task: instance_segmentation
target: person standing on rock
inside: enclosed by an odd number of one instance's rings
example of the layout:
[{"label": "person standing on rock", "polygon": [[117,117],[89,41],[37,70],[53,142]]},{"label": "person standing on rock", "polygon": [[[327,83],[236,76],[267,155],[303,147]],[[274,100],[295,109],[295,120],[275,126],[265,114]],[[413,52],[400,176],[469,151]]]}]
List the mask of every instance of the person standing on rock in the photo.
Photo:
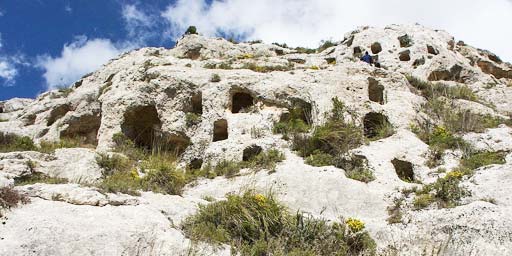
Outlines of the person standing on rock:
[{"label": "person standing on rock", "polygon": [[371,65],[373,64],[373,60],[372,55],[371,57],[367,51],[366,51],[364,56],[362,58],[361,56],[361,61],[363,61]]}]

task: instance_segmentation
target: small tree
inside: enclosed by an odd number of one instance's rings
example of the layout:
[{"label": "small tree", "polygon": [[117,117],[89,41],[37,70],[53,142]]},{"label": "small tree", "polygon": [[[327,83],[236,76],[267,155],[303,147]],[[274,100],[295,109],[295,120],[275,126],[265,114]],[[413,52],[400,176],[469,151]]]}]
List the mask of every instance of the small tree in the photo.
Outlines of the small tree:
[{"label": "small tree", "polygon": [[197,32],[197,28],[194,26],[189,26],[185,33],[186,35],[193,34],[198,34]]}]

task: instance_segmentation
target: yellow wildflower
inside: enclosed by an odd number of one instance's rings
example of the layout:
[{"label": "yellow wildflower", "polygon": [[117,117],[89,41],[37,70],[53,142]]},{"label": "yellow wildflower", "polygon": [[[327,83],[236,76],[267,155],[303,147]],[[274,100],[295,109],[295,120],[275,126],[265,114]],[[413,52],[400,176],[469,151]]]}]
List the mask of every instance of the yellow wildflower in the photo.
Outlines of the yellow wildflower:
[{"label": "yellow wildflower", "polygon": [[136,179],[140,179],[139,173],[138,173],[137,169],[133,168],[130,173],[132,177],[132,178]]},{"label": "yellow wildflower", "polygon": [[264,195],[260,194],[258,194],[254,196],[254,198],[257,202],[258,205],[262,207],[263,206],[266,204],[267,200],[267,199]]},{"label": "yellow wildflower", "polygon": [[356,233],[364,229],[365,227],[365,223],[357,219],[354,218],[350,218],[346,220],[346,223],[352,232]]},{"label": "yellow wildflower", "polygon": [[459,179],[463,177],[464,175],[465,174],[460,171],[452,171],[448,173],[447,172],[446,178],[454,178]]}]

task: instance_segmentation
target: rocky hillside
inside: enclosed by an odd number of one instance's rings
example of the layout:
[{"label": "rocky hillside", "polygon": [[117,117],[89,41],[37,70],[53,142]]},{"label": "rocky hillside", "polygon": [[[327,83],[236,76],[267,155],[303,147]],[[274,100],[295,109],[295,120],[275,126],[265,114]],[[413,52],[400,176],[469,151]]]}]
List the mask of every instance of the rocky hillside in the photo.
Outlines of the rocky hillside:
[{"label": "rocky hillside", "polygon": [[[512,126],[512,66],[490,52],[472,47],[444,32],[415,25],[393,25],[385,28],[363,27],[347,34],[341,42],[328,42],[319,49],[290,48],[257,42],[233,43],[220,38],[207,38],[193,34],[184,36],[173,49],[143,48],[122,55],[65,89],[43,93],[34,100],[14,99],[0,103],[0,255],[229,255],[232,251],[246,255],[285,254],[327,255],[341,251],[348,255],[512,255]],[[382,65],[378,68],[358,60],[366,50]],[[302,237],[306,229],[304,222],[323,229]]]}]

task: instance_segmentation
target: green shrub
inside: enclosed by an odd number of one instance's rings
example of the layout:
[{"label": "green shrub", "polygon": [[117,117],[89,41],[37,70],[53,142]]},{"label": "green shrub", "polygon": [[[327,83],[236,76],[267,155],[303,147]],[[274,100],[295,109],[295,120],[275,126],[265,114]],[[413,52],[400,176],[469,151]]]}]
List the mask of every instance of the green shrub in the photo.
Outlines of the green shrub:
[{"label": "green shrub", "polygon": [[460,186],[460,182],[463,174],[455,171],[448,173],[446,177],[439,179],[432,185],[432,189],[434,192],[434,196],[438,201],[438,202],[442,208],[449,207],[453,207],[458,205],[461,198],[465,196],[469,195],[469,191],[467,189]]},{"label": "green shrub", "polygon": [[219,69],[228,70],[232,70],[233,68],[232,63],[233,65],[232,61],[226,61],[228,62],[223,62],[218,64],[212,63],[205,63],[207,64],[203,65],[203,68],[210,69]]},{"label": "green shrub", "polygon": [[301,119],[292,117],[289,120],[276,123],[273,128],[273,132],[277,134],[282,134],[283,138],[287,139],[292,135],[299,133],[303,133],[308,131],[311,127],[305,122]]},{"label": "green shrub", "polygon": [[465,85],[455,86],[449,86],[444,84],[428,82],[418,78],[410,76],[407,76],[406,78],[412,86],[420,91],[420,94],[429,100],[437,98],[442,96],[451,99],[461,99],[478,102],[478,98],[469,87]]},{"label": "green shrub", "polygon": [[462,138],[455,136],[448,130],[443,126],[436,126],[432,129],[424,126],[421,130],[416,127],[412,129],[418,136],[422,140],[429,145],[430,152],[428,156],[427,165],[432,168],[441,164],[442,157],[446,149],[459,149],[466,146],[466,144]]},{"label": "green shrub", "polygon": [[146,191],[151,191],[159,193],[174,195],[181,195],[186,184],[185,174],[181,171],[176,169],[176,167],[168,166],[160,166],[159,168],[149,171],[142,179],[142,189]]},{"label": "green shrub", "polygon": [[494,164],[505,164],[506,160],[505,161],[506,153],[504,152],[478,152],[476,153],[472,153],[465,157],[461,160],[461,166],[462,168],[466,168],[470,170],[474,170],[484,166],[486,166]]},{"label": "green shrub", "polygon": [[413,77],[409,76],[407,78],[410,84],[420,91],[423,96],[427,99],[427,103],[423,107],[423,112],[429,115],[432,119],[441,121],[449,132],[456,133],[463,132],[482,132],[486,129],[495,127],[502,123],[506,123],[507,120],[489,115],[483,115],[467,111],[458,110],[454,107],[453,102],[454,99],[463,99],[478,102],[478,98],[468,86],[449,86],[441,84],[436,84]]},{"label": "green shrub", "polygon": [[318,167],[327,166],[333,165],[334,159],[334,157],[329,154],[323,152],[319,150],[315,150],[314,152],[305,159],[305,163],[309,165]]},{"label": "green shrub", "polygon": [[279,151],[275,149],[271,149],[265,152],[262,152],[247,161],[235,162],[237,161],[222,160],[214,167],[209,163],[205,164],[203,168],[199,171],[189,170],[192,178],[197,177],[216,178],[214,177],[223,176],[229,178],[233,177],[239,174],[240,170],[248,168],[256,172],[261,170],[266,169],[270,171],[274,171],[277,163],[282,162],[285,158],[284,154]]},{"label": "green shrub", "polygon": [[6,119],[0,118],[0,122],[7,122],[10,120]]},{"label": "green shrub", "polygon": [[299,53],[306,54],[313,54],[317,52],[317,51],[318,50],[309,48],[301,47],[296,47],[295,50],[296,51]]},{"label": "green shrub", "polygon": [[194,113],[188,112],[190,113],[186,113],[185,117],[185,121],[187,126],[190,127],[198,124],[201,123],[201,119],[202,119],[201,115]]},{"label": "green shrub", "polygon": [[429,194],[422,194],[417,196],[416,196],[413,201],[413,205],[416,210],[423,209],[429,206],[433,201],[433,199],[431,195]]},{"label": "green shrub", "polygon": [[198,34],[196,26],[189,26],[185,32],[185,34]]},{"label": "green shrub", "polygon": [[177,169],[175,156],[171,154],[155,152],[144,156],[139,166],[141,171],[145,173],[144,177],[140,178],[135,161],[118,155],[98,155],[97,160],[98,165],[103,168],[102,173],[104,178],[97,186],[105,192],[118,193],[122,193],[134,195],[139,195],[139,190],[150,191],[166,194],[181,195],[183,188],[186,184],[186,180],[184,172]]},{"label": "green shrub", "polygon": [[217,74],[213,74],[210,79],[210,82],[212,82],[216,83],[221,81],[221,77]]},{"label": "green shrub", "polygon": [[102,175],[103,177],[107,177],[112,175],[116,172],[126,172],[130,171],[134,164],[133,161],[125,157],[118,155],[115,154],[113,155],[100,154],[96,156],[96,161],[98,165],[102,168]]},{"label": "green shrub", "polygon": [[141,165],[141,170],[147,174],[141,179],[142,190],[153,191],[159,193],[175,195],[181,195],[183,188],[186,184],[186,181],[184,172],[176,168],[176,156],[168,153],[153,153],[146,158]]},{"label": "green shrub", "polygon": [[133,141],[130,140],[127,136],[120,132],[115,134],[114,134],[112,138],[115,145],[114,150],[116,152],[121,153],[127,156],[131,159],[135,160],[139,160],[144,159],[147,154],[144,150],[136,147]]},{"label": "green shrub", "polygon": [[30,137],[24,136],[24,137],[13,134],[0,132],[0,153],[3,152],[26,151],[33,151],[37,150],[37,148],[33,141]]},{"label": "green shrub", "polygon": [[308,157],[312,155],[316,152],[316,154],[323,153],[331,155],[335,159],[340,157],[349,152],[348,151],[361,145],[364,143],[363,130],[352,121],[345,121],[344,116],[346,109],[345,105],[336,98],[332,98],[333,109],[326,121],[323,125],[316,127],[312,135],[294,135],[292,143],[292,148],[298,151],[300,156],[304,157]]},{"label": "green shrub", "polygon": [[259,153],[259,154],[247,161],[242,162],[242,163],[246,168],[250,168],[254,170],[258,170],[265,169],[272,171],[275,169],[277,163],[281,162],[286,159],[285,158],[284,154],[279,151],[275,149],[271,149],[267,151]]},{"label": "green shrub", "polygon": [[323,40],[322,39],[321,44],[317,50],[318,53],[322,52],[327,49],[331,47],[336,46],[337,44],[329,40]]},{"label": "green shrub", "polygon": [[65,184],[69,182],[67,179],[63,178],[49,176],[45,174],[38,172],[33,172],[31,174],[15,178],[15,185],[18,186],[29,185],[38,183],[51,184]]},{"label": "green shrub", "polygon": [[244,166],[238,162],[234,161],[222,160],[221,162],[217,163],[217,164],[214,169],[215,176],[224,176],[228,178],[233,177],[239,174],[240,170],[244,168]]},{"label": "green shrub", "polygon": [[0,217],[4,216],[3,215],[3,210],[8,210],[16,207],[20,204],[25,204],[29,202],[30,200],[29,198],[15,190],[11,187],[3,187],[1,188],[0,189]]},{"label": "green shrub", "polygon": [[466,188],[461,186],[460,183],[462,179],[466,173],[462,171],[456,170],[448,173],[444,178],[440,178],[435,182],[431,184],[425,185],[422,190],[416,192],[416,197],[413,203],[416,209],[424,208],[431,204],[432,202],[436,202],[439,208],[449,208],[454,207],[460,204],[460,200],[464,197],[470,195],[470,193]]},{"label": "green shrub", "polygon": [[140,179],[136,173],[137,172],[123,171],[118,171],[109,176],[105,177],[97,186],[99,188],[104,192],[109,193],[122,193],[132,195],[136,195],[136,196],[140,195],[139,190],[142,188]]},{"label": "green shrub", "polygon": [[362,168],[360,169],[346,170],[346,177],[352,179],[366,183],[368,183],[376,179],[373,173],[370,169],[366,168]]},{"label": "green shrub", "polygon": [[346,177],[352,179],[367,183],[372,182],[370,181],[376,180],[372,170],[369,168],[367,159],[364,157],[351,154],[346,154],[341,157],[335,159],[335,166],[344,169]]},{"label": "green shrub", "polygon": [[115,193],[121,193],[133,195],[137,195],[141,194],[137,191],[141,189],[141,180],[136,169],[134,160],[115,154],[112,155],[100,154],[95,158],[97,163],[102,169],[103,180],[95,185],[104,192]]},{"label": "green shrub", "polygon": [[86,147],[90,145],[86,145],[84,140],[77,137],[78,138],[62,138],[57,142],[42,141],[40,142],[40,146],[38,150],[39,151],[43,153],[54,153],[56,149],[67,148],[73,148]]},{"label": "green shrub", "polygon": [[428,165],[432,167],[440,163],[442,155],[446,149],[461,149],[467,146],[461,137],[454,134],[470,132],[482,132],[489,128],[497,127],[499,124],[508,122],[506,120],[488,115],[482,115],[473,113],[469,111],[457,111],[445,101],[437,99],[431,99],[423,107],[425,112],[434,120],[439,120],[443,125],[434,126],[429,121],[419,122],[419,126],[412,126],[411,130],[417,134],[419,138],[429,145],[431,152],[429,158]]},{"label": "green shrub", "polygon": [[251,62],[250,63],[246,63],[240,68],[243,69],[248,69],[254,71],[254,72],[265,73],[277,71],[289,71],[293,69],[293,64],[290,63],[289,65],[285,66],[286,65],[268,66],[260,66],[255,63]]},{"label": "green shrub", "polygon": [[207,242],[213,244],[223,244],[230,243],[235,251],[243,255],[356,255],[364,253],[366,255],[374,255],[376,246],[374,241],[364,229],[364,223],[355,219],[350,219],[345,222],[330,224],[326,221],[299,213],[293,215],[271,195],[263,195],[250,191],[240,195],[228,195],[227,200],[215,202],[205,206],[200,206],[198,213],[186,219],[183,225],[183,229],[187,237],[196,240]]},{"label": "green shrub", "polygon": [[216,166],[212,168],[211,164],[206,164],[200,172],[195,174],[197,176],[210,178],[214,178],[220,176],[224,176],[228,178],[234,177],[240,173],[240,170],[247,168],[257,172],[263,169],[266,169],[270,171],[274,171],[277,163],[282,162],[285,158],[284,154],[275,149],[271,149],[265,152],[262,152],[247,161],[242,161],[240,162],[224,160],[220,161]]}]

